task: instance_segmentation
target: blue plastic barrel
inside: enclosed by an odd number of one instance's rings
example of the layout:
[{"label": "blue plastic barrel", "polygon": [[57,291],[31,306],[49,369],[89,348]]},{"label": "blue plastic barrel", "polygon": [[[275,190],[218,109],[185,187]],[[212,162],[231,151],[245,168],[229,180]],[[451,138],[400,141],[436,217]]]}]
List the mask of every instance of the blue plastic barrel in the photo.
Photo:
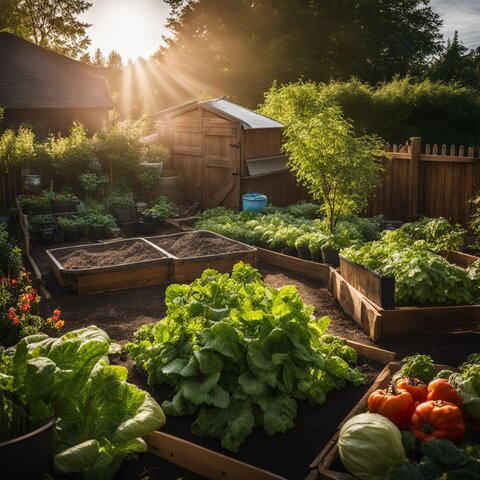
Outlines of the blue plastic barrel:
[{"label": "blue plastic barrel", "polygon": [[244,212],[255,211],[261,211],[266,207],[267,203],[267,196],[263,194],[257,193],[247,193],[242,195],[242,199],[243,209]]}]

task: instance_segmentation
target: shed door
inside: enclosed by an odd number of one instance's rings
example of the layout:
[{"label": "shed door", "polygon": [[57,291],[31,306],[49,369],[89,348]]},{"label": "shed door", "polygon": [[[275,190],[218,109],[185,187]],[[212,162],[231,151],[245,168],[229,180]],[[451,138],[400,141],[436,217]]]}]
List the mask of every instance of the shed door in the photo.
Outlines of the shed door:
[{"label": "shed door", "polygon": [[240,191],[239,186],[240,178],[239,174],[240,158],[240,128],[234,125],[224,126],[215,126],[204,124],[204,151],[205,173],[205,183],[203,203],[205,208],[210,208],[221,205],[230,208],[235,209],[239,209],[239,199]]}]

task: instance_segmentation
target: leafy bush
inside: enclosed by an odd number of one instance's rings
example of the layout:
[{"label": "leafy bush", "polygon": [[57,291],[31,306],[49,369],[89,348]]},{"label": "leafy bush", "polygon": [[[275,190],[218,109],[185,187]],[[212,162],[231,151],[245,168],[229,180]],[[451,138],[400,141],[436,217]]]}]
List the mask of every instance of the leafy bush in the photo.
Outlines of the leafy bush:
[{"label": "leafy bush", "polygon": [[434,252],[444,250],[458,245],[463,240],[463,230],[458,226],[452,226],[443,219],[425,219],[411,224],[406,224],[396,231],[383,231],[381,240],[367,243],[361,247],[351,247],[340,252],[347,258],[381,274],[393,276],[395,280],[395,302],[397,306],[408,305],[426,306],[431,305],[450,305],[471,304],[474,300],[474,286],[466,270],[452,264]]},{"label": "leafy bush", "polygon": [[41,229],[51,227],[55,227],[56,223],[53,215],[35,215],[29,217],[28,223],[29,231],[32,232],[37,232]]},{"label": "leafy bush", "polygon": [[42,335],[29,336],[7,351],[0,349],[0,374],[2,381],[0,388],[0,442],[28,432],[44,424],[52,418],[57,417],[55,429],[55,471],[60,474],[79,473],[84,479],[97,480],[107,480],[112,478],[124,459],[148,449],[142,437],[164,425],[165,418],[161,408],[149,394],[126,382],[127,368],[108,364],[108,354],[117,352],[119,348],[111,342],[107,334],[95,326],[82,329],[70,332],[57,339]]},{"label": "leafy bush", "polygon": [[165,196],[159,196],[153,205],[148,208],[144,210],[143,215],[148,216],[156,217],[159,221],[163,221],[172,216],[175,212],[175,208],[174,204],[169,201]]},{"label": "leafy bush", "polygon": [[117,190],[113,190],[108,196],[103,199],[103,203],[107,211],[110,211],[115,208],[118,209],[126,209],[133,208],[135,204],[134,205],[133,193],[128,191],[126,192],[121,192]]},{"label": "leafy bush", "polygon": [[168,383],[175,389],[173,398],[162,403],[167,415],[198,415],[191,427],[194,434],[221,439],[222,447],[236,451],[257,424],[270,435],[286,431],[294,426],[297,407],[296,399],[308,400],[313,404],[321,404],[330,390],[343,387],[348,382],[358,385],[364,382],[362,375],[355,369],[356,353],[340,339],[324,335],[329,323],[328,316],[317,320],[312,315],[313,307],[304,305],[294,286],[287,286],[277,289],[266,286],[257,270],[240,262],[234,266],[231,276],[208,269],[190,285],[170,285],[166,292],[167,316],[159,322],[141,328],[135,335],[135,342],[125,346],[139,368],[147,374],[149,385]]},{"label": "leafy bush", "polygon": [[10,129],[3,132],[0,136],[0,171],[4,172],[8,172],[10,168],[15,167],[28,166],[26,165],[34,163],[37,155],[37,146],[34,133],[29,129],[25,127],[20,127],[17,132]]},{"label": "leafy bush", "polygon": [[20,248],[13,245],[9,238],[6,223],[0,223],[0,276],[4,277],[7,276],[14,276],[19,274],[22,268],[22,257]]},{"label": "leafy bush", "polygon": [[170,153],[167,147],[162,145],[154,144],[149,144],[145,149],[143,160],[149,163],[154,163],[167,162],[170,157]]},{"label": "leafy bush", "polygon": [[80,219],[81,217],[82,224],[86,226],[97,225],[102,225],[106,227],[113,228],[117,227],[115,219],[112,215],[104,213],[99,212],[94,210],[86,210],[79,215]]}]

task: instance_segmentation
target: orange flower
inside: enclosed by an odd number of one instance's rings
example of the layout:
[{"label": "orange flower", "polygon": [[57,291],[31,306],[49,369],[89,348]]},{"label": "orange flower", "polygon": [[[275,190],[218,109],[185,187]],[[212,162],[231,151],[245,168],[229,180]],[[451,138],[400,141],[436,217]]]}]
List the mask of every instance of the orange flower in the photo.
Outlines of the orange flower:
[{"label": "orange flower", "polygon": [[61,315],[61,310],[57,309],[55,309],[53,313],[53,314],[57,316]]},{"label": "orange flower", "polygon": [[63,327],[64,325],[64,321],[62,320],[58,320],[54,325],[55,328],[59,329]]},{"label": "orange flower", "polygon": [[17,284],[17,280],[15,279],[13,279],[11,283],[12,285],[16,285]]},{"label": "orange flower", "polygon": [[20,324],[20,321],[18,317],[16,316],[12,318],[12,322],[15,326],[16,325]]},{"label": "orange flower", "polygon": [[29,309],[30,309],[30,305],[26,303],[25,303],[21,305],[21,310],[25,312],[26,311]]}]

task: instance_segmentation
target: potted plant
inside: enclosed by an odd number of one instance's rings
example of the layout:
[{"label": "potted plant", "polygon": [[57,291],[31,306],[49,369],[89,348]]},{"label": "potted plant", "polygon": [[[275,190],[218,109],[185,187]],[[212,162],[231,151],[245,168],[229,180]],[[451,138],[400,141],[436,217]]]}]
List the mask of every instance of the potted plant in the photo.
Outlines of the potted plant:
[{"label": "potted plant", "polygon": [[76,211],[76,203],[78,202],[78,198],[73,194],[65,192],[61,192],[45,191],[42,195],[49,199],[49,200],[53,213],[66,213]]},{"label": "potted plant", "polygon": [[160,196],[151,207],[144,210],[142,216],[143,220],[146,222],[155,222],[159,225],[168,218],[172,216],[175,211],[175,206],[166,197]]},{"label": "potted plant", "polygon": [[35,196],[31,195],[18,195],[17,199],[22,209],[25,214],[34,215],[45,215],[51,213],[51,207],[49,198],[42,195]]},{"label": "potted plant", "polygon": [[55,219],[52,215],[37,215],[29,217],[29,230],[35,235],[41,238],[43,242],[49,244],[54,243],[56,226]]},{"label": "potted plant", "polygon": [[114,218],[109,214],[102,213],[97,211],[86,211],[82,216],[83,222],[88,228],[88,233],[90,237],[94,240],[98,240],[104,237],[106,232],[106,227],[110,227],[113,228],[117,226]]},{"label": "potted plant", "polygon": [[102,202],[105,207],[106,211],[111,212],[116,221],[120,223],[130,222],[136,220],[135,205],[132,192],[128,192],[112,191]]},{"label": "potted plant", "polygon": [[311,260],[311,253],[309,247],[312,235],[311,233],[307,233],[302,235],[297,238],[295,242],[295,246],[297,249],[298,257],[305,260]]},{"label": "potted plant", "polygon": [[339,251],[351,245],[351,241],[348,228],[337,228],[334,232],[326,235],[324,244],[321,249],[324,263],[328,264],[337,269],[340,265],[339,256]]},{"label": "potted plant", "polygon": [[159,176],[162,170],[164,162],[168,161],[170,157],[170,153],[167,147],[162,145],[152,144],[147,146],[144,152],[142,162],[139,162],[141,166],[152,169],[157,169]]},{"label": "potted plant", "polygon": [[321,250],[326,240],[325,234],[321,232],[316,232],[311,234],[308,246],[311,254],[311,260],[317,262],[322,262],[322,252]]},{"label": "potted plant", "polygon": [[70,242],[74,242],[78,240],[77,220],[73,217],[58,217],[57,220],[58,231],[63,231],[65,239]]}]

